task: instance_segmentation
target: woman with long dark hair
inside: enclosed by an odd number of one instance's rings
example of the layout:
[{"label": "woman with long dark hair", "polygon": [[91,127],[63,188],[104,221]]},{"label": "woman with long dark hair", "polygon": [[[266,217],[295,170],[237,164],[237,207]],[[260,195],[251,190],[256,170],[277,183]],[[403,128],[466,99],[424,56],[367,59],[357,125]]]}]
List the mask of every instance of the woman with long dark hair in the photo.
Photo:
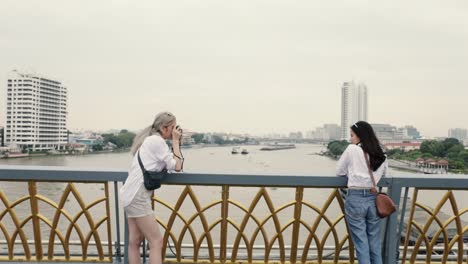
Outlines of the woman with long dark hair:
[{"label": "woman with long dark hair", "polygon": [[348,176],[348,191],[345,202],[345,216],[357,254],[358,260],[360,264],[382,264],[381,241],[381,222],[376,210],[375,201],[377,194],[373,188],[373,182],[369,170],[369,166],[373,173],[376,184],[384,175],[388,167],[387,158],[371,125],[363,121],[359,121],[350,127],[351,144],[347,148],[342,155],[337,166],[337,176]]}]

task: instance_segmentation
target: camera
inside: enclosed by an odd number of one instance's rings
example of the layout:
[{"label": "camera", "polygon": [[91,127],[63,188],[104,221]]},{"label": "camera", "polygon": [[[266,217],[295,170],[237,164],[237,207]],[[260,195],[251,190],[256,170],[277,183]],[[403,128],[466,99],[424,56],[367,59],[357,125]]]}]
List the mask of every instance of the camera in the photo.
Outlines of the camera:
[{"label": "camera", "polygon": [[179,125],[177,125],[176,128],[176,130],[180,131],[180,135],[181,133],[180,138],[182,138],[183,131]]}]

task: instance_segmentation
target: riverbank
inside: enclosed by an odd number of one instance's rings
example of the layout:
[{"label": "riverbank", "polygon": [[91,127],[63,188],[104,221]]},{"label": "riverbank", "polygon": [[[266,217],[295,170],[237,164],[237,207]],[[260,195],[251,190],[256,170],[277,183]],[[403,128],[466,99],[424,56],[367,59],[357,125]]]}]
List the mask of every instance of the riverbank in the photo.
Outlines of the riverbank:
[{"label": "riverbank", "polygon": [[[388,159],[389,168],[390,167],[396,169],[402,170],[403,171],[407,171],[420,173],[424,173],[419,167],[413,166],[410,164],[406,163],[406,161],[390,159]],[[429,173],[432,174],[438,174],[436,173]]]},{"label": "riverbank", "polygon": [[[388,166],[391,168],[401,171],[413,172],[417,173],[436,174],[444,174],[448,173],[444,170],[440,169],[440,170],[436,169],[430,170],[422,170],[421,168],[408,163],[408,161],[402,160],[388,159]],[[341,157],[339,156],[331,154],[328,150],[319,154],[327,157],[334,160],[337,160]]]},{"label": "riverbank", "polygon": [[[100,154],[121,153],[130,152],[130,148],[119,148],[121,149],[107,150],[87,152],[77,152],[71,153],[57,152],[49,153],[41,152],[31,153],[23,155],[11,156],[10,157],[6,156],[1,156],[0,159],[21,159],[41,157],[52,157],[73,156],[77,156],[96,155]],[[254,144],[194,144],[190,145],[185,145],[181,146],[182,150],[187,149],[207,148],[220,147],[248,146],[257,146],[258,144],[252,145]]]},{"label": "riverbank", "polygon": [[4,156],[0,158],[3,159],[20,159],[31,158],[42,157],[40,158],[47,157],[51,157],[72,156],[78,156],[93,155],[102,154],[119,153],[123,153],[128,152],[131,150],[128,148],[124,148],[126,149],[110,150],[99,151],[87,152],[63,153],[62,152],[46,153],[31,153],[19,156]]}]

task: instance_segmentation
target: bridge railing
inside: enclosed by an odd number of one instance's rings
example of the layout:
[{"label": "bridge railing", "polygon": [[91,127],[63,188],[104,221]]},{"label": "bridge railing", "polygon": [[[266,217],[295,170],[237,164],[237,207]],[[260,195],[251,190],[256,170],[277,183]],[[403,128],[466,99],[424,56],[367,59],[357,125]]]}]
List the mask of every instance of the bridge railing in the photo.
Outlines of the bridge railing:
[{"label": "bridge railing", "polygon": [[[165,262],[182,263],[255,263],[355,263],[356,258],[343,213],[344,198],[339,189],[346,187],[346,178],[329,176],[196,174],[172,174],[165,179],[163,188],[155,192],[153,200],[155,215],[165,239],[164,249]],[[119,204],[118,189],[128,174],[124,171],[88,170],[56,167],[0,166],[0,261],[124,262],[128,235],[122,209]],[[417,175],[407,176],[401,175],[384,178],[379,184],[399,206],[400,211],[382,222],[383,227],[382,238],[385,263],[396,263],[398,258],[407,263],[422,262],[443,263],[449,260],[464,264],[467,260],[467,225],[468,175]],[[148,247],[144,247],[142,257],[146,256]]]}]

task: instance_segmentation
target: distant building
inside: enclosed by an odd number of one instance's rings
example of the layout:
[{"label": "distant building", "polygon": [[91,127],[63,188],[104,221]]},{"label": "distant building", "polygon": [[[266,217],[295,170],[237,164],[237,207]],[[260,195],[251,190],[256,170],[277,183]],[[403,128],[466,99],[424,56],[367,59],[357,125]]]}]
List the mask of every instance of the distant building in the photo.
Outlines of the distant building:
[{"label": "distant building", "polygon": [[316,128],[315,130],[310,132],[310,137],[308,138],[313,138],[311,139],[326,141],[337,140],[341,139],[341,127],[336,124],[326,124],[322,127]]},{"label": "distant building", "polygon": [[422,137],[420,133],[416,127],[412,126],[406,126],[401,129],[407,130],[406,131],[407,136],[413,139],[421,139]]},{"label": "distant building", "polygon": [[203,140],[204,142],[213,143],[214,139],[213,141],[213,135],[210,133],[205,133],[203,136]]},{"label": "distant building", "polygon": [[182,135],[182,138],[181,143],[184,145],[190,145],[195,144],[195,140],[191,137],[195,134],[194,132],[184,131]]},{"label": "distant building", "polygon": [[77,139],[76,142],[77,143],[85,145],[89,147],[90,146],[98,145],[102,145],[103,143],[103,139],[101,138],[84,138],[80,139]]},{"label": "distant building", "polygon": [[314,131],[306,131],[305,136],[306,139],[313,139],[314,137]]},{"label": "distant building", "polygon": [[112,151],[116,149],[117,147],[117,145],[111,142],[107,142],[103,147],[103,150]]},{"label": "distant building", "polygon": [[454,129],[450,129],[448,135],[451,138],[455,138],[463,142],[468,139],[467,133],[467,129],[459,128],[452,128]]},{"label": "distant building", "polygon": [[321,140],[326,141],[330,139],[330,137],[325,128],[321,127],[315,129],[313,136],[313,139],[317,140]]},{"label": "distant building", "polygon": [[395,139],[397,134],[397,129],[396,127],[389,124],[371,124],[377,137],[381,140],[391,139]]},{"label": "distant building", "polygon": [[349,139],[349,129],[355,122],[360,121],[368,121],[368,93],[367,86],[361,83],[356,85],[354,82],[344,82],[342,88],[342,102],[341,125],[341,139]]},{"label": "distant building", "polygon": [[384,144],[384,147],[388,150],[399,149],[405,152],[406,152],[414,150],[419,150],[421,145],[421,143],[419,142],[409,142],[407,143],[403,142],[401,143],[388,143]]},{"label": "distant building", "polygon": [[329,138],[329,140],[336,140],[341,139],[341,128],[339,125],[335,124],[326,124],[325,123],[324,128]]},{"label": "distant building", "polygon": [[13,71],[8,74],[6,89],[6,98],[5,145],[16,145],[22,149],[28,149],[33,151],[37,151],[59,149],[65,149],[67,142],[67,100],[68,96],[67,89],[61,82],[53,79],[35,74]]},{"label": "distant building", "polygon": [[419,142],[422,138],[419,132],[415,127],[411,126],[407,126],[398,128],[389,124],[371,124],[378,138],[383,144],[390,143],[398,143],[415,142]]},{"label": "distant building", "polygon": [[292,132],[289,134],[289,138],[291,139],[295,139],[298,140],[303,139],[303,135],[302,132]]},{"label": "distant building", "polygon": [[73,154],[78,153],[84,153],[88,151],[88,146],[84,144],[76,143],[69,143],[66,145],[69,152]]}]

